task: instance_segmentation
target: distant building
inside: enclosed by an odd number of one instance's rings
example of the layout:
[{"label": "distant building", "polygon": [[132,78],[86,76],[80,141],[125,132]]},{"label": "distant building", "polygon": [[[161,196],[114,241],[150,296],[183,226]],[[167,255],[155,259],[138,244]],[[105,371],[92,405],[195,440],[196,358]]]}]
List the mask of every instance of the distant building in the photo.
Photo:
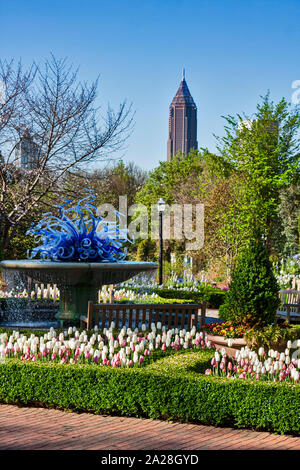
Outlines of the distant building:
[{"label": "distant building", "polygon": [[17,145],[15,151],[16,165],[26,170],[30,170],[34,168],[38,165],[39,157],[38,146],[34,142],[28,132],[26,132]]},{"label": "distant building", "polygon": [[[250,130],[252,129],[254,124],[260,122],[255,119],[253,120],[250,119],[248,120],[239,121],[238,126],[238,130],[240,133],[243,129],[245,130],[246,129]],[[272,120],[274,121],[267,121],[265,125],[264,123],[265,129],[269,132],[278,132],[279,130],[279,125],[278,121]]]},{"label": "distant building", "polygon": [[180,151],[183,155],[187,155],[192,148],[196,149],[198,148],[197,137],[197,108],[188,88],[185,78],[184,68],[181,82],[177,92],[169,108],[169,132],[167,156],[169,162],[176,153]]}]

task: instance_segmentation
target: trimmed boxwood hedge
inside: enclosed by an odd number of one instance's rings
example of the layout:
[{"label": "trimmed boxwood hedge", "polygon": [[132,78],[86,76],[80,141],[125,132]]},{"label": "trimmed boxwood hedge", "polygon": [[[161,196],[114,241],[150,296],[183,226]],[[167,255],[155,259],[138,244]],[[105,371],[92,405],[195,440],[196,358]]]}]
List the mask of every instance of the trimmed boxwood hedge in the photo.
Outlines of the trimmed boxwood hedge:
[{"label": "trimmed boxwood hedge", "polygon": [[197,291],[179,290],[173,289],[159,288],[155,289],[155,293],[164,298],[172,299],[172,298],[189,300],[190,302],[197,303],[201,303],[206,300],[208,308],[213,308],[217,309],[224,303],[226,291],[222,291],[221,289],[207,286],[201,290]]},{"label": "trimmed boxwood hedge", "polygon": [[[64,365],[52,363],[28,363],[12,359],[0,364],[0,402],[28,405],[33,404],[87,412],[116,414],[130,416],[169,419],[201,423],[220,426],[234,426],[240,428],[252,428],[274,432],[300,434],[300,387],[286,384],[225,379],[207,376],[197,373],[197,368],[185,371],[179,370],[170,375],[170,369],[163,367],[164,361],[158,366],[159,361],[149,367],[128,369],[116,369],[94,365]],[[207,362],[207,354],[202,358]]]}]

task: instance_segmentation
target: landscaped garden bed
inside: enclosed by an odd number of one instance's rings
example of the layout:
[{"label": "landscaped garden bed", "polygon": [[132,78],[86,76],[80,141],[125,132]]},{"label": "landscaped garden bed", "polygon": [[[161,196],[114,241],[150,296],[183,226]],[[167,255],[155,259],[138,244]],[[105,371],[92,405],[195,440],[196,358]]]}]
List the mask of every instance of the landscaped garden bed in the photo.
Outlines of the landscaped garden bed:
[{"label": "landscaped garden bed", "polygon": [[[110,330],[83,332],[71,328],[67,331],[29,332],[25,335],[9,332],[1,333],[0,392],[0,401],[7,403],[27,404],[57,407],[64,409],[97,413],[106,413],[155,418],[172,419],[224,426],[248,427],[284,433],[300,434],[299,408],[300,404],[299,362],[278,357],[275,353],[271,356],[266,353],[266,359],[273,368],[266,373],[260,372],[259,376],[250,369],[240,371],[241,365],[235,370],[229,366],[229,359],[224,355],[216,353],[204,332],[177,330],[162,330],[160,325],[152,326],[152,331]],[[246,351],[247,357],[239,359],[254,363],[250,367],[264,367],[254,362],[264,358]],[[287,367],[279,370],[275,365],[279,361]],[[286,373],[280,382],[279,378],[282,369]]]}]

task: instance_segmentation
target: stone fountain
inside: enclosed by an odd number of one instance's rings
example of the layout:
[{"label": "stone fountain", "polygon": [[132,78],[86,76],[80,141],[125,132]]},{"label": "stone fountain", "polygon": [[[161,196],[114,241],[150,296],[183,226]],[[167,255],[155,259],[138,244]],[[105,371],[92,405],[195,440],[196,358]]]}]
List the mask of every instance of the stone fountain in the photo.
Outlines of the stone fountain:
[{"label": "stone fountain", "polygon": [[[72,201],[68,200],[59,208],[60,219],[49,212],[36,226],[32,226],[27,233],[36,237],[42,244],[33,250],[28,260],[4,260],[0,264],[5,281],[19,286],[21,281],[25,286],[29,277],[35,282],[47,284],[56,284],[60,291],[60,309],[57,319],[77,323],[81,315],[87,315],[88,300],[98,301],[98,291],[103,285],[116,284],[127,280],[140,273],[153,272],[157,269],[157,263],[147,262],[124,261],[126,250],[123,246],[126,242],[131,242],[127,236],[127,229],[121,229],[119,224],[120,214],[116,212],[117,222],[107,222],[102,217],[95,215],[96,207],[91,204],[96,196],[90,194],[75,206],[68,207]],[[32,259],[35,255],[40,255],[43,259]]]}]

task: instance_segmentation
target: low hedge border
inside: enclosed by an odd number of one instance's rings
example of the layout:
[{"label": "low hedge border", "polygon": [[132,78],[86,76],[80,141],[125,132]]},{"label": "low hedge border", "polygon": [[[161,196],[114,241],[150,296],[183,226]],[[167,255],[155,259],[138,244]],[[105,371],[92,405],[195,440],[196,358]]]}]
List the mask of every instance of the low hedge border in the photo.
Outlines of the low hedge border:
[{"label": "low hedge border", "polygon": [[[127,369],[115,369],[90,365],[66,365],[46,363],[27,363],[12,359],[0,364],[0,402],[27,405],[39,405],[98,414],[105,413],[129,416],[179,420],[219,426],[230,426],[282,433],[291,433],[300,436],[300,386],[276,383],[235,380],[206,376],[199,373],[208,358],[208,350],[202,356],[202,352],[188,353],[192,361],[188,361],[189,366],[179,367],[185,355],[178,356],[178,368],[174,362],[174,356],[161,359],[146,367]],[[173,366],[168,365],[168,360],[173,362]]]},{"label": "low hedge border", "polygon": [[209,308],[217,309],[224,303],[226,291],[219,290],[216,288],[211,287],[209,288],[205,288],[200,291],[178,290],[174,289],[160,288],[155,289],[155,293],[161,297],[171,299],[173,298],[189,300],[190,302],[199,303],[206,301]]}]

